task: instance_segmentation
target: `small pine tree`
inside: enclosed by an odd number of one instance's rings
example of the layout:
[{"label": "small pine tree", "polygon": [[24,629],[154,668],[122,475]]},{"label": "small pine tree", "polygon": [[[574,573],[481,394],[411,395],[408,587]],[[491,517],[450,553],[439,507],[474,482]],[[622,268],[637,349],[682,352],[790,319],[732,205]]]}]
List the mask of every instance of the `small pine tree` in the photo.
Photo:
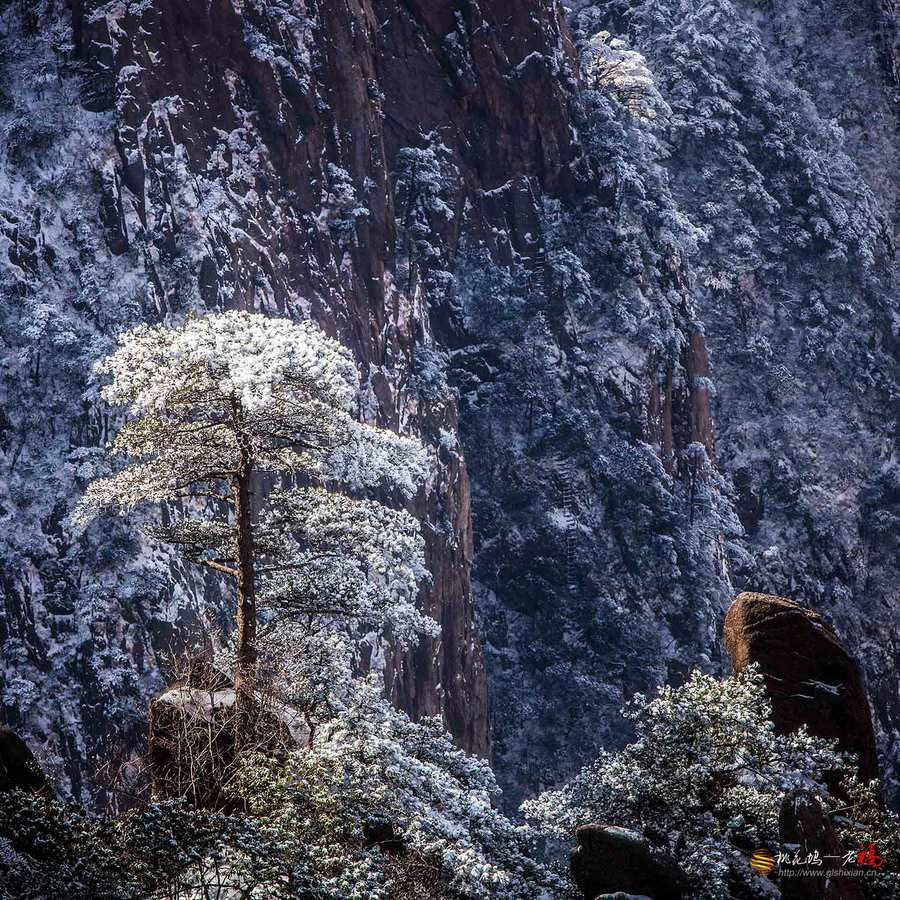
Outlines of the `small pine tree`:
[{"label": "small pine tree", "polygon": [[442,232],[455,216],[449,203],[457,186],[458,173],[446,148],[435,131],[421,136],[424,147],[404,147],[398,151],[394,176],[400,271],[406,269],[406,291],[411,297],[422,282],[431,289],[438,290],[449,282],[451,275],[441,268],[444,254]]}]

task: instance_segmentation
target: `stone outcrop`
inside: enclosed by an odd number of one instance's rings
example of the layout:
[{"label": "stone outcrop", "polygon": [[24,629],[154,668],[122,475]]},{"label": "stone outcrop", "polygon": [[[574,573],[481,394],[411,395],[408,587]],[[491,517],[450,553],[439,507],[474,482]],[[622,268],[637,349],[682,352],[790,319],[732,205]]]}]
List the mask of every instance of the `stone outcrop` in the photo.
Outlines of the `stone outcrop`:
[{"label": "stone outcrop", "polygon": [[235,812],[223,789],[233,775],[236,762],[235,729],[236,710],[234,690],[224,685],[214,689],[184,686],[175,686],[154,699],[149,705],[148,761],[154,796],[163,799],[186,797],[197,807]]},{"label": "stone outcrop", "polygon": [[685,366],[689,378],[690,408],[689,420],[691,441],[703,445],[710,459],[715,459],[715,437],[711,406],[711,372],[709,354],[703,332],[694,330],[690,333],[688,346],[685,352],[686,357]]},{"label": "stone outcrop", "polygon": [[867,781],[879,776],[872,716],[861,670],[829,625],[817,614],[788,599],[759,593],[741,593],[734,600],[725,618],[724,640],[736,672],[754,663],[760,667],[772,702],[774,724],[781,733],[789,733],[805,725],[812,735],[837,740],[839,749],[857,754],[860,776]]},{"label": "stone outcrop", "polygon": [[855,873],[843,878],[825,875],[826,870],[836,868],[845,850],[839,839],[831,822],[817,799],[806,791],[796,790],[789,793],[784,799],[779,817],[779,836],[782,851],[788,853],[797,852],[802,859],[811,853],[817,853],[824,861],[821,874],[807,875],[800,877],[782,877],[779,882],[782,900],[862,900],[865,896],[861,886],[861,880]]},{"label": "stone outcrop", "polygon": [[46,777],[28,746],[15,732],[8,728],[0,727],[0,791],[22,790],[31,793],[42,793],[50,790]]},{"label": "stone outcrop", "polygon": [[152,700],[149,709],[148,760],[154,795],[161,798],[189,798],[192,803],[204,808],[234,811],[234,804],[226,788],[237,770],[239,745],[243,754],[255,751],[277,754],[309,743],[310,730],[297,710],[273,695],[249,691],[239,704],[230,680],[210,667],[196,666],[196,671]]},{"label": "stone outcrop", "polygon": [[619,894],[648,896],[656,900],[685,900],[689,896],[687,879],[675,860],[652,846],[639,833],[615,826],[591,824],[578,828],[576,833],[577,845],[571,854],[570,863],[573,879],[586,900],[593,900],[604,895]]},{"label": "stone outcrop", "polygon": [[693,443],[702,444],[710,460],[715,462],[715,432],[711,402],[711,365],[704,332],[694,329],[689,332],[682,356],[684,378],[683,383],[676,385],[674,368],[671,361],[654,356],[649,362],[649,382],[647,396],[646,437],[656,450],[667,472],[674,475],[676,456]]}]

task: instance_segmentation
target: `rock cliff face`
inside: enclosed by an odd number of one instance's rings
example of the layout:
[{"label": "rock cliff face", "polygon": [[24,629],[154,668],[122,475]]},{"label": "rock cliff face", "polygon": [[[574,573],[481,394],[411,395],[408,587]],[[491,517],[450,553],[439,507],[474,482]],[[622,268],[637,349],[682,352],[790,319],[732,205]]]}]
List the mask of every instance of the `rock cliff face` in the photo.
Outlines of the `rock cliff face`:
[{"label": "rock cliff face", "polygon": [[498,260],[530,229],[537,192],[572,190],[574,148],[566,111],[572,54],[558,11],[533,3],[495,3],[454,12],[449,4],[251,2],[75,3],[2,6],[4,183],[0,193],[4,355],[4,519],[10,530],[5,550],[5,602],[1,616],[3,715],[43,744],[80,794],[84,774],[79,762],[140,725],[142,700],[159,685],[160,653],[187,644],[196,625],[219,627],[229,616],[215,586],[137,541],[124,526],[113,524],[73,544],[61,522],[109,434],[110,421],[88,383],[89,367],[121,326],[196,309],[243,308],[314,318],[352,347],[367,378],[363,414],[395,428],[416,430],[438,447],[441,469],[417,505],[428,521],[428,557],[434,581],[423,602],[442,626],[442,638],[408,653],[373,647],[370,664],[384,664],[389,691],[413,716],[442,714],[464,748],[486,755],[490,749],[486,678],[469,583],[472,542],[469,477],[457,440],[457,403],[445,385],[429,383],[428,352],[435,342],[454,343],[450,293],[438,289],[464,233],[484,236]]},{"label": "rock cliff face", "polygon": [[28,745],[14,732],[7,728],[0,728],[0,791],[20,790],[31,793],[50,792],[46,778],[37,763]]},{"label": "rock cliff face", "polygon": [[[782,845],[796,846],[801,854],[818,853],[821,857],[840,856],[844,852],[833,825],[816,798],[801,790],[795,790],[786,795],[779,816],[779,835]],[[835,877],[813,876],[802,878],[782,878],[779,887],[781,900],[859,900],[863,900],[865,895],[858,877]]]},{"label": "rock cliff face", "polygon": [[463,747],[493,756],[510,800],[568,776],[600,747],[626,739],[615,712],[628,694],[683,675],[692,665],[725,670],[719,623],[736,587],[780,592],[827,612],[870,678],[881,750],[889,755],[900,733],[895,666],[898,497],[896,422],[898,323],[892,273],[897,210],[896,10],[884,0],[859,15],[849,5],[718,0],[686,15],[677,0],[577,3],[567,12],[545,0],[217,0],[0,2],[0,333],[3,341],[0,484],[4,601],[0,611],[0,713],[63,771],[77,796],[92,777],[79,763],[142,731],[146,698],[160,688],[164,653],[226,629],[229,612],[218,587],[112,521],[74,540],[64,516],[103,460],[100,448],[115,426],[87,374],[121,328],[199,309],[241,308],[314,319],[353,348],[365,376],[362,416],[419,433],[437,449],[442,466],[415,504],[426,519],[432,585],[422,602],[442,625],[441,639],[402,653],[373,640],[367,654],[398,704],[417,716],[441,713]]},{"label": "rock cliff face", "polygon": [[856,755],[861,780],[866,783],[879,776],[874,733],[868,698],[859,666],[844,648],[830,627],[817,615],[784,598],[743,592],[735,599],[725,619],[724,640],[735,671],[739,672],[751,664],[759,665],[772,703],[774,725],[782,733],[790,733],[804,726],[814,736],[837,740],[839,749]]},{"label": "rock cliff face", "polygon": [[572,850],[570,861],[573,879],[585,900],[593,900],[601,896],[642,896],[671,900],[683,900],[690,890],[686,877],[676,861],[650,844],[638,833],[615,826],[593,824],[580,827],[577,832],[577,846]]}]

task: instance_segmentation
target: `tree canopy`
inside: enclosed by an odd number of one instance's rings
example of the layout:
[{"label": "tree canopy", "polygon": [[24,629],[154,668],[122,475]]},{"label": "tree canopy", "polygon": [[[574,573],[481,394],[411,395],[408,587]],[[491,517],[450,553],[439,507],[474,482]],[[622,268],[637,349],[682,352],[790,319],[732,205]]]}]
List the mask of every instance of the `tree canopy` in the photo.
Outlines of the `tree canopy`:
[{"label": "tree canopy", "polygon": [[[166,502],[166,514],[146,528],[152,538],[173,545],[189,560],[235,581],[237,592],[236,679],[250,678],[256,661],[256,597],[276,611],[314,617],[361,618],[377,626],[390,622],[394,636],[403,639],[434,625],[414,609],[419,583],[427,575],[419,523],[410,513],[358,495],[374,488],[401,501],[411,498],[428,473],[428,454],[417,441],[357,420],[354,413],[360,378],[349,352],[310,322],[289,322],[241,311],[187,319],[180,327],[143,324],[121,336],[117,349],[97,365],[97,373],[113,378],[101,391],[105,401],[125,408],[130,417],[109,446],[121,464],[116,471],[91,483],[73,518],[85,524],[103,507],[127,511],[141,504]],[[267,488],[278,477],[299,486]]]}]

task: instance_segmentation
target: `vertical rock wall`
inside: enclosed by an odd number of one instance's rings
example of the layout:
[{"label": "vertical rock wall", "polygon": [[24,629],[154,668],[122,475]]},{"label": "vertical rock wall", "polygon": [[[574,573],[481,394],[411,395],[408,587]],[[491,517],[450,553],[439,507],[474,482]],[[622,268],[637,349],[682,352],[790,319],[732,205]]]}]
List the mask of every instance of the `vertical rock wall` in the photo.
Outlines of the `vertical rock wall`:
[{"label": "vertical rock wall", "polygon": [[399,152],[422,144],[430,131],[439,142],[447,175],[446,216],[433,216],[436,253],[429,266],[451,269],[461,232],[524,231],[534,203],[503,205],[484,198],[513,179],[556,190],[570,180],[571,147],[564,70],[571,54],[557,12],[537,2],[447,6],[385,2],[246,2],[223,0],[138,4],[76,0],[71,4],[3,5],[2,120],[5,134],[20,132],[2,153],[8,186],[0,192],[0,257],[4,352],[3,453],[9,477],[4,494],[4,603],[0,615],[2,715],[37,742],[76,795],[86,790],[85,760],[100,757],[142,729],[142,703],[159,686],[162,655],[227,626],[230,611],[217,586],[159,550],[142,545],[124,523],[106,524],[77,541],[63,525],[66,511],[103,460],[100,448],[114,427],[87,381],[90,366],[123,327],[199,309],[243,308],[290,316],[311,316],[354,349],[367,383],[362,414],[390,427],[416,431],[438,448],[441,469],[416,506],[427,518],[428,559],[434,580],[422,602],[442,626],[442,637],[406,653],[389,652],[385,679],[397,702],[415,716],[441,714],[464,748],[485,755],[491,750],[486,678],[469,583],[472,543],[469,477],[458,442],[456,401],[445,387],[424,391],[421,355],[438,340],[453,340],[445,303],[411,278],[401,278],[394,187]]},{"label": "vertical rock wall", "polygon": [[[113,521],[76,540],[65,525],[66,512],[103,463],[102,447],[116,425],[86,375],[122,328],[194,310],[240,308],[313,319],[354,349],[366,379],[360,414],[394,428],[415,431],[436,448],[441,466],[416,507],[425,517],[432,585],[422,602],[442,625],[442,637],[408,652],[373,647],[395,701],[415,716],[441,714],[463,747],[493,757],[511,799],[565,777],[602,747],[627,738],[615,711],[632,692],[682,677],[693,665],[724,671],[719,621],[737,586],[781,592],[826,610],[868,671],[883,753],[896,746],[896,515],[895,434],[889,422],[898,328],[885,260],[865,290],[821,255],[775,261],[787,274],[744,273],[733,286],[696,276],[686,245],[700,240],[686,216],[697,188],[689,163],[661,152],[655,128],[609,101],[619,88],[584,71],[558,5],[540,0],[207,0],[19,2],[0,5],[0,468],[0,517],[4,596],[0,611],[0,715],[39,746],[79,795],[97,775],[80,761],[102,758],[141,732],[146,698],[161,687],[163,655],[228,627],[230,612],[218,586]],[[765,43],[775,83],[798,82],[820,116],[843,127],[842,142],[896,227],[896,10],[889,0],[816,12],[813,3],[746,0],[739,5]],[[573,3],[628,38],[626,5]],[[673,87],[645,67],[661,46],[647,42],[641,70],[663,92]]]}]

